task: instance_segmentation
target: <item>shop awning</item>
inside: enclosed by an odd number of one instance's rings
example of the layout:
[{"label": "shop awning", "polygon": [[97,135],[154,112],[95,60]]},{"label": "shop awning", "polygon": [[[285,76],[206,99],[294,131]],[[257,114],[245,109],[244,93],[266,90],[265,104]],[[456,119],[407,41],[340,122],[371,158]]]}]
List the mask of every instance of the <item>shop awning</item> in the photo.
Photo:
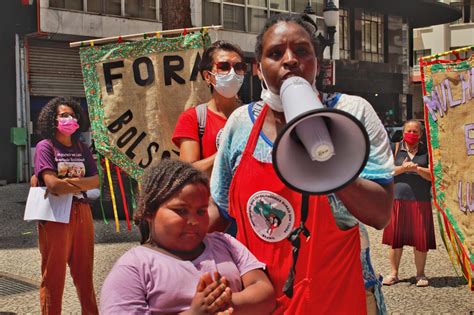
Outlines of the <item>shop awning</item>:
[{"label": "shop awning", "polygon": [[407,18],[413,28],[427,27],[428,26],[449,23],[462,17],[462,12],[458,9],[450,5],[433,0],[340,0],[339,5],[343,8],[360,8],[372,11],[395,15],[401,16]]}]

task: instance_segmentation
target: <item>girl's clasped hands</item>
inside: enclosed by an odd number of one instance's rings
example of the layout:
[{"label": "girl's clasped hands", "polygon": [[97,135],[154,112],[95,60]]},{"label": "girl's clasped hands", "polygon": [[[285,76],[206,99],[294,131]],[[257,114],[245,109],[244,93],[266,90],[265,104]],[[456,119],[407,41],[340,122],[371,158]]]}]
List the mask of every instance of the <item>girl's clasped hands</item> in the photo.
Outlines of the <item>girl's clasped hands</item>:
[{"label": "girl's clasped hands", "polygon": [[192,301],[190,309],[182,314],[216,314],[221,315],[232,314],[233,310],[231,306],[232,292],[228,281],[225,277],[221,277],[218,272],[214,272],[214,280],[208,272],[207,272],[201,276],[196,289],[196,293]]}]

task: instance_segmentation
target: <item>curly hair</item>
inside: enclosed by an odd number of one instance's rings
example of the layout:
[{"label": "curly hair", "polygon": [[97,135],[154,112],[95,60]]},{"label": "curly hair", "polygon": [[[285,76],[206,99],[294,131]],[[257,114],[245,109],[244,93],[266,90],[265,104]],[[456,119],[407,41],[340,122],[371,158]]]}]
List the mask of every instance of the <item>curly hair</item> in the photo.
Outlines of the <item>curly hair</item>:
[{"label": "curly hair", "polygon": [[291,22],[300,25],[309,35],[315,51],[317,57],[321,53],[322,53],[319,41],[317,37],[317,31],[318,29],[316,24],[308,15],[304,14],[297,14],[284,13],[280,14],[274,15],[267,20],[262,31],[258,35],[256,39],[255,52],[256,60],[260,61],[262,57],[263,45],[263,38],[267,31],[274,25],[280,22]]},{"label": "curly hair", "polygon": [[57,128],[57,122],[58,106],[63,105],[68,106],[72,108],[74,112],[78,119],[79,129],[70,136],[76,141],[79,137],[81,132],[87,131],[89,128],[89,120],[87,116],[82,109],[79,103],[76,99],[68,97],[55,97],[48,102],[42,109],[39,115],[37,123],[37,130],[41,137],[45,139],[53,139],[55,136]]},{"label": "curly hair", "polygon": [[180,192],[183,187],[189,184],[203,184],[209,190],[209,180],[203,173],[195,168],[191,164],[176,160],[164,159],[158,164],[147,169],[145,176],[142,182],[138,205],[137,209],[134,215],[134,222],[139,228],[141,236],[141,245],[150,240],[150,229],[146,218],[154,215],[163,203],[172,198],[175,194]]}]

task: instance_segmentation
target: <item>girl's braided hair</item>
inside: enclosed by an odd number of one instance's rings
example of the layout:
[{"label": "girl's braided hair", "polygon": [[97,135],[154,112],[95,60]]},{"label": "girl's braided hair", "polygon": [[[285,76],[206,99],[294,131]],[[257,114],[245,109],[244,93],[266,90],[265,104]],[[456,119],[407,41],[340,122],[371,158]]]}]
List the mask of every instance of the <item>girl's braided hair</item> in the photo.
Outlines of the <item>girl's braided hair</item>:
[{"label": "girl's braided hair", "polygon": [[134,222],[139,228],[141,235],[141,244],[146,243],[150,237],[150,230],[146,218],[153,216],[162,204],[171,198],[185,186],[189,184],[204,184],[209,191],[209,180],[203,173],[195,168],[191,164],[176,160],[164,159],[158,165],[152,166],[146,170],[142,184],[137,209],[134,215]]},{"label": "girl's braided hair", "polygon": [[78,119],[79,129],[72,134],[71,136],[74,140],[78,140],[81,132],[86,132],[89,128],[89,120],[87,116],[82,109],[79,103],[76,99],[68,97],[55,97],[48,102],[42,109],[39,115],[37,123],[37,130],[40,135],[45,139],[52,139],[55,137],[57,125],[57,110],[60,105],[65,105],[71,107],[76,115]]}]

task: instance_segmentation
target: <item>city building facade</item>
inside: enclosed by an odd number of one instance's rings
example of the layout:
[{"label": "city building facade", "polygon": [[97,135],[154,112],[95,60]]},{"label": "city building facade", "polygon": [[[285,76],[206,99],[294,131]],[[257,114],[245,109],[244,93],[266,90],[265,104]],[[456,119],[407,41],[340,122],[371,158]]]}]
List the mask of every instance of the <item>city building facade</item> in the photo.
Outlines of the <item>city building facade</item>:
[{"label": "city building facade", "polygon": [[[419,58],[425,56],[436,55],[436,54],[469,46],[474,47],[474,0],[456,1],[446,0],[445,3],[460,10],[463,14],[460,18],[448,24],[430,26],[421,28],[414,29],[413,36],[413,71],[411,77],[411,81],[413,84],[413,118],[423,119],[423,108],[422,95],[421,76],[419,64]],[[468,58],[474,54],[474,50],[459,53],[459,58],[463,59]],[[441,58],[444,59],[456,59],[455,54]]]},{"label": "city building facade", "polygon": [[[18,151],[23,160],[21,180],[28,179],[32,154],[28,148],[33,148],[38,140],[33,132],[38,113],[47,101],[56,95],[79,97],[83,106],[87,109],[84,94],[78,48],[69,48],[69,42],[87,39],[156,31],[162,30],[160,0],[12,0],[17,2],[16,9],[29,14],[30,23],[20,32],[13,29],[9,32],[17,35],[19,63],[14,75],[3,73],[4,80],[16,80],[16,92],[12,93],[18,113],[23,113],[24,119],[16,124],[12,116],[3,125],[26,128],[28,144]],[[326,90],[339,91],[362,96],[369,100],[382,119],[388,124],[395,124],[413,116],[413,90],[410,79],[414,45],[413,28],[422,27],[455,21],[461,16],[459,8],[435,0],[400,0],[396,1],[352,0],[335,0],[335,4],[339,9],[339,21],[331,57],[327,48],[323,59],[331,59]],[[194,26],[223,25],[224,31],[210,32],[212,40],[225,39],[240,45],[250,66],[240,96],[246,102],[259,99],[261,86],[256,74],[257,65],[253,55],[256,36],[270,16],[283,12],[303,13],[311,5],[319,31],[326,34],[323,16],[325,0],[190,0],[192,22]],[[13,144],[0,142],[0,149],[6,153],[2,160],[7,167],[0,171],[0,179],[13,181],[15,177],[17,147]]]}]

